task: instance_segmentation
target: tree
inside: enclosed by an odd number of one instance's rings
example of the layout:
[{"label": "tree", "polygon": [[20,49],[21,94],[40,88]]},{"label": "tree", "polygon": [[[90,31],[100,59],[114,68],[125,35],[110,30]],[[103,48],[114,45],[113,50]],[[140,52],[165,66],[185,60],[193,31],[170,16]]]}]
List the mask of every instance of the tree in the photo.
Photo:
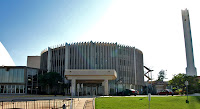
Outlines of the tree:
[{"label": "tree", "polygon": [[161,70],[158,75],[158,80],[156,81],[163,81],[165,78],[166,77],[165,70]]},{"label": "tree", "polygon": [[173,79],[169,81],[169,85],[171,85],[175,88],[177,89],[181,89],[182,91],[182,95],[183,93],[183,92],[185,89],[186,88],[185,83],[186,80],[189,82],[188,89],[190,93],[194,93],[194,92],[198,91],[198,80],[196,76],[187,76],[186,74],[182,74],[180,73],[176,75],[173,76],[175,77],[171,78]]},{"label": "tree", "polygon": [[60,84],[59,85],[58,81],[62,81],[62,77],[58,74],[60,73],[52,72],[48,72],[50,73],[46,73],[43,75],[39,75],[39,79],[38,77],[39,81],[39,84],[43,87],[47,87],[47,85],[50,89],[50,90],[54,89],[54,92],[56,88],[57,89]]}]

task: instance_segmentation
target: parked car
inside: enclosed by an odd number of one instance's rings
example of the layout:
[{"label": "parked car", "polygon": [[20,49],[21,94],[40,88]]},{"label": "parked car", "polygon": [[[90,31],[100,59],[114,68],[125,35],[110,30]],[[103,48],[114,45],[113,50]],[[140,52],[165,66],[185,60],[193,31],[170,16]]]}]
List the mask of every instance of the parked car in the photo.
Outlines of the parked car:
[{"label": "parked car", "polygon": [[163,90],[157,94],[160,95],[172,95],[173,97],[174,93],[172,90],[168,89],[165,89]]},{"label": "parked car", "polygon": [[133,89],[127,89],[123,90],[123,91],[118,93],[118,95],[125,96],[135,95],[135,96],[139,94],[139,92],[137,90]]}]

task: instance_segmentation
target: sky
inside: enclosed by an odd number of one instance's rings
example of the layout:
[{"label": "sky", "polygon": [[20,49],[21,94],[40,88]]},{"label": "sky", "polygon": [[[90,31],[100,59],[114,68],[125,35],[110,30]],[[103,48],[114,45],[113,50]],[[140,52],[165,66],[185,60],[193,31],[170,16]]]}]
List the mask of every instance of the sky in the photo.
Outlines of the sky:
[{"label": "sky", "polygon": [[193,47],[195,63],[197,70],[197,75],[200,75],[200,51],[199,53],[200,46],[199,41],[200,31],[198,31],[200,23],[200,14],[199,16],[200,9],[198,0],[167,0],[165,1],[157,0],[85,0],[0,0],[0,41],[5,47],[17,66],[27,66],[27,56],[39,56],[42,50],[46,49],[49,46],[53,46],[66,43],[90,41],[103,42],[111,42],[125,45],[134,46],[143,52],[144,65],[154,70],[152,74],[155,81],[157,78],[158,72],[162,69],[166,71],[166,80],[170,80],[174,74],[185,73],[186,63],[184,38],[182,21],[181,10],[187,8],[189,11],[192,37],[193,41]]}]

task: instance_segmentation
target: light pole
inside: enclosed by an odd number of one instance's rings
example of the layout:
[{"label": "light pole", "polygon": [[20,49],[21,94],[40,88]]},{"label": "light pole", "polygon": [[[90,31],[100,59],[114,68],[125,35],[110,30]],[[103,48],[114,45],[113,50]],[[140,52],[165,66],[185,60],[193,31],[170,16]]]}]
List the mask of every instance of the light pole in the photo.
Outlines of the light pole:
[{"label": "light pole", "polygon": [[62,82],[58,81],[58,84],[61,84],[63,89],[63,93],[62,93],[64,97],[64,82]]},{"label": "light pole", "polygon": [[186,103],[189,103],[188,96],[188,86],[189,84],[187,80],[186,79],[185,83],[187,91],[187,98]]}]

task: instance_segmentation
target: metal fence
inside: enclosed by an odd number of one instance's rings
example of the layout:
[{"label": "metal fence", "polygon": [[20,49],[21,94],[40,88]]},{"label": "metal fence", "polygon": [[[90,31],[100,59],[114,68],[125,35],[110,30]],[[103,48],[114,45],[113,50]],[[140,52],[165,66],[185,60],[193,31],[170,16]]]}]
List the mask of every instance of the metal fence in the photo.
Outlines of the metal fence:
[{"label": "metal fence", "polygon": [[51,99],[35,100],[36,99],[32,100],[26,99],[27,100],[23,99],[13,99],[15,100],[7,101],[0,101],[0,109],[73,109],[74,105],[76,101],[72,99]]}]

